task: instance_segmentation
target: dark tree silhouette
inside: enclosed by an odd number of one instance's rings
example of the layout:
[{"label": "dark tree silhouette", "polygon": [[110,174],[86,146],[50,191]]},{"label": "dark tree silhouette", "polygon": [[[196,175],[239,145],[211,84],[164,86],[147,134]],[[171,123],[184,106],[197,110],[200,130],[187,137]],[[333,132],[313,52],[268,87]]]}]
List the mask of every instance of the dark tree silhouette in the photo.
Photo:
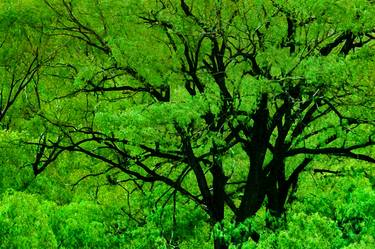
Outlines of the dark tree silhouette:
[{"label": "dark tree silhouette", "polygon": [[[195,110],[202,115],[190,119],[185,124],[166,116],[164,129],[154,126],[153,135],[158,137],[157,141],[137,140],[98,129],[95,125],[80,127],[76,125],[44,117],[49,124],[59,129],[60,134],[58,138],[43,136],[40,141],[31,143],[39,147],[33,167],[36,176],[65,151],[82,153],[124,173],[124,177],[135,182],[166,184],[171,194],[177,192],[196,203],[207,212],[213,224],[221,222],[227,214],[239,223],[256,214],[264,204],[271,214],[279,218],[285,210],[286,204],[297,189],[299,175],[320,155],[360,160],[375,164],[375,159],[368,153],[374,144],[374,97],[371,91],[371,82],[354,77],[351,73],[356,70],[368,70],[359,66],[351,71],[348,67],[362,63],[364,59],[356,59],[356,54],[374,44],[374,28],[357,32],[340,29],[338,22],[319,27],[326,14],[305,16],[276,1],[267,1],[257,9],[246,1],[222,1],[206,5],[195,2],[195,6],[186,1],[169,1],[157,0],[153,9],[138,15],[137,25],[145,25],[150,35],[155,35],[160,44],[165,44],[171,53],[166,55],[180,62],[173,70],[166,66],[163,75],[172,72],[180,76],[179,89],[184,88],[192,101],[199,101],[199,97],[208,99],[215,96],[217,109]],[[70,25],[54,28],[53,32],[59,32],[92,48],[91,54],[109,59],[112,65],[99,71],[81,87],[59,98],[79,98],[81,93],[107,97],[117,92],[127,97],[120,100],[126,102],[138,96],[151,96],[150,106],[163,104],[164,108],[174,108],[172,82],[155,84],[135,66],[118,62],[104,34],[80,20],[80,16],[67,1],[63,1],[65,10],[57,15]],[[347,80],[330,75],[327,65],[333,65],[338,74],[347,74]],[[228,248],[228,241],[216,237],[215,248]],[[245,157],[240,165],[230,166],[227,158]],[[251,230],[248,236],[257,241],[260,235]],[[315,172],[338,173],[328,169],[320,169]],[[195,186],[185,184],[193,178]],[[187,109],[195,109],[188,102]],[[58,10],[49,3],[50,9]],[[339,63],[348,63],[340,68]],[[104,26],[101,30],[111,29]]]}]

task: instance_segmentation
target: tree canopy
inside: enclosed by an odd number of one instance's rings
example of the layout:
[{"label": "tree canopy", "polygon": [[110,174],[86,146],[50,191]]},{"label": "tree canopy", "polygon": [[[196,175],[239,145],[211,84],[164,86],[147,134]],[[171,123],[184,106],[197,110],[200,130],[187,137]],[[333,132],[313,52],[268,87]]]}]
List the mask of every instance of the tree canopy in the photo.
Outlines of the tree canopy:
[{"label": "tree canopy", "polygon": [[[203,218],[214,230],[214,247],[218,249],[241,244],[250,239],[259,243],[260,235],[257,226],[248,221],[263,212],[268,213],[265,226],[271,229],[275,220],[281,221],[289,207],[296,201],[301,175],[308,170],[318,174],[340,175],[343,169],[328,166],[338,160],[342,166],[358,161],[366,165],[374,163],[375,127],[375,72],[375,10],[372,1],[310,1],[248,0],[170,1],[77,1],[59,0],[27,1],[1,2],[1,57],[0,122],[4,129],[22,133],[9,140],[19,143],[26,152],[20,160],[39,179],[51,167],[64,165],[65,175],[74,175],[76,169],[82,170],[73,188],[92,178],[105,176],[105,181],[111,186],[120,186],[130,199],[153,193],[157,205],[170,210],[173,221],[172,227],[176,226],[176,209],[183,209],[183,204],[201,208],[208,218]],[[227,220],[240,235],[225,236]],[[315,215],[311,224],[322,222],[329,227],[334,223]],[[300,223],[305,214],[296,214],[290,219]],[[333,238],[342,231],[329,229]],[[127,214],[141,224],[131,211]]]}]

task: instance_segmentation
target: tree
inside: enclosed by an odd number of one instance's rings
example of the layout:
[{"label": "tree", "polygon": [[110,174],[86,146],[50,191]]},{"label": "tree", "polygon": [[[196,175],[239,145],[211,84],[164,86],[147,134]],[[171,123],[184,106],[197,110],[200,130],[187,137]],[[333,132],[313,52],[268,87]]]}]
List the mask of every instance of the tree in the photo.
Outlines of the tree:
[{"label": "tree", "polygon": [[[168,201],[177,193],[200,206],[209,216],[212,224],[221,224],[225,217],[230,217],[238,224],[255,215],[265,205],[272,216],[281,217],[297,188],[299,175],[317,158],[341,157],[374,163],[375,159],[370,156],[374,145],[374,74],[372,70],[375,66],[373,4],[366,1],[344,1],[339,5],[330,1],[207,1],[200,3],[192,1],[149,1],[140,6],[131,1],[126,4],[115,1],[112,5],[102,2],[46,1],[45,5],[55,14],[55,20],[42,31],[65,45],[49,76],[60,82],[61,87],[57,86],[59,96],[49,95],[62,106],[57,115],[49,107],[39,114],[49,125],[48,134],[31,143],[39,147],[32,167],[36,176],[64,152],[81,153],[108,166],[105,170],[84,177],[99,175],[112,171],[120,172],[121,179],[108,178],[111,184],[123,182],[141,189],[158,184],[166,185],[166,189],[162,196],[169,195]],[[227,248],[230,242],[217,235],[214,248]],[[256,242],[259,235],[251,229],[248,235]]]},{"label": "tree", "polygon": [[18,107],[25,116],[29,116],[40,109],[41,102],[39,94],[39,75],[43,66],[47,66],[52,59],[54,54],[53,48],[51,52],[50,44],[46,37],[40,32],[42,27],[40,24],[44,19],[49,18],[37,9],[41,6],[32,2],[22,3],[15,3],[11,1],[7,1],[0,4],[1,21],[0,26],[1,33],[0,40],[0,56],[1,54],[0,67],[1,84],[0,93],[0,122],[3,127],[9,126],[10,121],[5,119],[11,108],[15,108],[18,99],[22,99],[24,103]]}]

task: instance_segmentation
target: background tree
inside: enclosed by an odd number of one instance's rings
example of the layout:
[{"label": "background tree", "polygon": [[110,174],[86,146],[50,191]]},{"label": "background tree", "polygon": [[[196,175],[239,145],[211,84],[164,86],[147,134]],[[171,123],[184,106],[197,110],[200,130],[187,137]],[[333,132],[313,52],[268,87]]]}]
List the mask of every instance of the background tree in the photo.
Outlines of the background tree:
[{"label": "background tree", "polygon": [[13,4],[9,2],[1,3],[1,22],[0,27],[1,31],[0,44],[0,51],[1,55],[0,68],[1,85],[0,94],[0,122],[4,128],[10,124],[10,120],[6,121],[5,117],[11,107],[16,104],[17,99],[21,99],[29,106],[26,108],[19,107],[26,116],[29,108],[34,109],[28,112],[31,117],[31,112],[35,112],[40,104],[38,85],[38,73],[40,72],[42,65],[46,64],[49,59],[47,55],[48,50],[40,52],[41,48],[46,45],[44,41],[44,37],[40,34],[36,32],[36,24],[40,21],[39,16],[32,17],[31,13],[26,13],[27,6],[23,6],[19,4]]},{"label": "background tree", "polygon": [[[272,216],[280,217],[296,191],[300,174],[316,160],[331,157],[351,158],[373,163],[374,109],[373,83],[374,79],[374,35],[373,4],[365,1],[334,3],[330,1],[206,1],[202,3],[183,1],[152,1],[139,6],[134,2],[109,4],[100,3],[65,1],[44,1],[55,16],[53,21],[43,29],[43,33],[63,44],[57,61],[44,76],[59,83],[48,95],[57,108],[50,104],[39,114],[48,125],[48,132],[32,143],[39,147],[32,167],[36,176],[66,151],[81,153],[109,167],[84,177],[102,175],[111,172],[117,177],[108,176],[108,182],[113,185],[125,182],[141,191],[147,191],[161,185],[166,187],[161,194],[173,203],[177,193],[200,206],[208,215],[219,231],[226,215],[238,224],[255,215],[265,206]],[[230,242],[237,243],[249,236],[256,242],[260,237],[253,228],[238,241],[218,235],[215,239],[215,248],[227,248]]]},{"label": "background tree", "polygon": [[[23,125],[29,120],[32,120],[34,116],[41,108],[42,102],[40,90],[40,77],[44,67],[51,61],[55,53],[54,49],[46,37],[40,32],[42,27],[40,22],[48,20],[49,16],[44,12],[40,10],[40,3],[36,4],[30,1],[26,2],[2,1],[0,5],[0,96],[0,165],[2,169],[0,175],[0,193],[9,187],[17,189],[24,189],[27,184],[25,180],[30,178],[30,170],[19,167],[31,159],[25,155],[35,154],[35,151],[28,151],[23,144],[18,143],[20,139],[26,140],[30,139],[28,129],[30,128]],[[25,151],[18,153],[21,149],[25,149]]]}]

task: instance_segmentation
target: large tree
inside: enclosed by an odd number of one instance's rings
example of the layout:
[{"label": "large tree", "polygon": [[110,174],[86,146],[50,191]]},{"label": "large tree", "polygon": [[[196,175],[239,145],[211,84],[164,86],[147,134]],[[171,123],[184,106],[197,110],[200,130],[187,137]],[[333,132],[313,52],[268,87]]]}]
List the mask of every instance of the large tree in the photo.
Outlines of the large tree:
[{"label": "large tree", "polygon": [[[81,153],[107,165],[105,172],[93,172],[92,176],[102,174],[111,170],[121,172],[119,179],[108,179],[113,185],[123,181],[138,187],[157,184],[166,185],[165,195],[180,195],[194,202],[207,212],[212,224],[220,224],[227,216],[238,224],[253,216],[265,206],[272,216],[280,217],[296,191],[299,175],[318,158],[342,157],[373,163],[374,127],[375,34],[374,5],[369,1],[281,1],[275,0],[253,1],[163,1],[146,1],[141,5],[134,1],[109,3],[105,1],[43,1],[54,16],[54,20],[45,24],[42,32],[62,44],[54,66],[43,75],[56,83],[49,94],[48,108],[38,114],[49,124],[48,129],[35,144],[39,148],[32,167],[36,176],[64,152]],[[227,248],[230,242],[217,235],[214,248]],[[256,241],[260,236],[250,228],[248,236]]]}]

